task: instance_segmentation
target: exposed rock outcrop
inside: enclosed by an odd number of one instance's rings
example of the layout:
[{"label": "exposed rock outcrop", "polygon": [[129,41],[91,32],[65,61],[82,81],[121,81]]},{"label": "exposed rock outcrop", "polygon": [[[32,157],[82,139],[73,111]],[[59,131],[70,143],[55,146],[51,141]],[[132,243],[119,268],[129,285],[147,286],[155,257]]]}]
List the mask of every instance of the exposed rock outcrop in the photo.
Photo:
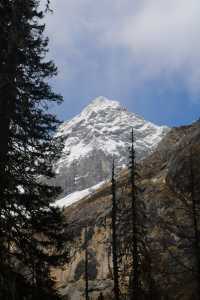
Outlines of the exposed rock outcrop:
[{"label": "exposed rock outcrop", "polygon": [[[178,234],[170,235],[169,231],[164,232],[162,226],[164,221],[171,222],[172,216],[180,219],[180,224],[188,221],[187,219],[183,220],[183,214],[178,211],[179,200],[179,192],[188,192],[189,170],[188,159],[192,157],[198,193],[200,189],[200,123],[198,122],[190,126],[185,126],[173,129],[166,135],[152,155],[141,161],[138,165],[140,176],[139,184],[142,191],[142,196],[147,206],[149,217],[149,236],[155,243],[156,247],[161,246],[161,241],[165,238],[169,243],[165,249],[161,249],[157,252],[156,259],[157,271],[156,278],[159,283],[160,287],[164,287],[167,299],[195,299],[195,295],[192,293],[193,282],[188,279],[189,271],[183,278],[178,276],[170,282],[161,270],[173,271],[174,262],[166,249],[169,247],[173,251],[182,253],[181,245]],[[91,299],[97,299],[101,291],[107,299],[111,299],[113,285],[112,278],[112,267],[110,233],[111,191],[110,184],[106,182],[96,193],[81,200],[75,204],[65,209],[65,214],[70,226],[69,230],[75,234],[75,239],[72,250],[72,259],[65,269],[56,271],[59,289],[63,296],[69,296],[65,299],[84,299],[84,230],[86,226],[90,228],[89,233],[90,279],[89,283]],[[123,196],[127,198],[127,185],[128,171],[123,169],[118,179],[118,184],[119,190],[123,190]],[[181,279],[183,286],[179,287]]]}]

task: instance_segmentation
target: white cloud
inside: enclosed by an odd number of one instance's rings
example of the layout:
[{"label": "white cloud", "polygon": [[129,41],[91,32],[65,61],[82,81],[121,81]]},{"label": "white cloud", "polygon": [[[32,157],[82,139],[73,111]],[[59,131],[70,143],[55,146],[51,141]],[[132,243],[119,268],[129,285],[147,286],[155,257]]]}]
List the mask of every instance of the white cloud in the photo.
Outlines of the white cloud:
[{"label": "white cloud", "polygon": [[128,48],[133,62],[141,65],[140,71],[143,77],[148,77],[161,76],[163,72],[168,73],[175,72],[182,76],[189,88],[193,88],[193,76],[194,78],[195,91],[197,87],[196,83],[199,78],[200,56],[200,2],[197,0],[167,0],[146,0],[141,3],[134,15],[124,18],[122,26],[116,31],[109,30],[106,34],[106,39],[104,42],[110,43],[111,40],[117,46],[122,46]]},{"label": "white cloud", "polygon": [[[111,50],[114,56],[117,49],[126,49],[129,60],[129,63],[137,66],[137,72],[136,76],[138,84],[144,83],[146,79],[156,79],[164,75],[169,78],[174,73],[181,78],[191,93],[198,94],[200,89],[200,0],[194,0],[100,0],[55,0],[51,2],[54,9],[54,15],[48,18],[48,31],[52,39],[52,43],[55,53],[60,61],[60,65],[67,64],[68,76],[76,76],[82,62],[87,60],[90,65],[92,60],[97,59],[86,55],[87,49],[81,47],[91,48],[94,47],[105,50],[105,56],[107,51]],[[77,61],[77,64],[70,67],[70,61]]]}]

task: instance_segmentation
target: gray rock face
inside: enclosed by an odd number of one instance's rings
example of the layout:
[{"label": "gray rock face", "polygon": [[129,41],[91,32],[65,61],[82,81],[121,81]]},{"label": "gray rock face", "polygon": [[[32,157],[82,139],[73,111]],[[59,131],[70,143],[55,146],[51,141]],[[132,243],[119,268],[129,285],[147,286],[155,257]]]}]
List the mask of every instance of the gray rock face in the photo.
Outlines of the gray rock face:
[{"label": "gray rock face", "polygon": [[128,149],[130,145],[131,130],[133,128],[135,139],[135,147],[138,160],[142,159],[149,155],[155,148],[169,129],[164,126],[157,126],[137,115],[129,112],[121,106],[119,102],[109,100],[103,97],[99,97],[94,100],[77,116],[71,120],[64,123],[59,127],[58,135],[62,135],[65,139],[65,145],[61,159],[56,163],[55,168],[57,175],[55,183],[61,185],[64,191],[64,196],[77,190],[82,190],[94,185],[109,178],[111,174],[112,161],[115,157],[116,166],[120,169],[126,166],[128,161]]}]

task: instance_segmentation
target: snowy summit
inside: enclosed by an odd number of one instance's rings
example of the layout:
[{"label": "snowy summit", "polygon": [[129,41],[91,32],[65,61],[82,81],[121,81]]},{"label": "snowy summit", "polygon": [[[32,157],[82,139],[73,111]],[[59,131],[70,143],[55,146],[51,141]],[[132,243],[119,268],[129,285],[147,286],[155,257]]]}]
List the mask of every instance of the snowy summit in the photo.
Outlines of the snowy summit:
[{"label": "snowy summit", "polygon": [[97,184],[102,181],[110,177],[112,160],[114,156],[116,163],[119,168],[124,167],[127,163],[128,156],[127,151],[130,144],[131,131],[133,127],[135,138],[135,144],[137,159],[142,159],[152,152],[169,129],[164,126],[158,126],[150,122],[146,121],[135,113],[129,112],[116,101],[110,100],[102,96],[95,99],[78,115],[71,120],[63,123],[59,129],[58,135],[62,135],[65,139],[65,145],[62,158],[57,162],[56,167],[57,177],[56,181],[63,187],[65,195],[78,190],[82,190]]}]

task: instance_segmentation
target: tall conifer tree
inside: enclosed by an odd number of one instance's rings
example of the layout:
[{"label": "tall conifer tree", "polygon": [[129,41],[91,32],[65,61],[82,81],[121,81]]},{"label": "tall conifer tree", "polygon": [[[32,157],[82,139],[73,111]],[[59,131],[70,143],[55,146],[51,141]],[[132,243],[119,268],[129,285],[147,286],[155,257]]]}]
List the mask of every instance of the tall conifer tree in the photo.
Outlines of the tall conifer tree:
[{"label": "tall conifer tree", "polygon": [[131,293],[131,299],[135,300],[139,299],[139,254],[138,243],[139,245],[138,238],[138,207],[136,199],[136,182],[135,184],[136,178],[135,157],[134,140],[134,136],[133,131],[132,129],[131,140],[130,161],[130,171],[131,193],[131,214],[132,232],[132,244],[131,248],[132,252],[132,282],[130,283],[132,292]]},{"label": "tall conifer tree", "polygon": [[[0,259],[1,266],[0,287],[0,299],[17,299],[17,296],[12,294],[9,288],[8,271],[16,275],[16,285],[23,278],[27,288],[26,299],[36,299],[48,297],[53,285],[50,275],[50,266],[56,266],[63,263],[66,259],[65,242],[65,221],[59,210],[50,204],[56,197],[61,188],[50,186],[45,179],[53,177],[52,162],[59,158],[62,145],[61,140],[53,139],[53,135],[59,123],[56,116],[48,112],[49,105],[54,102],[59,104],[63,98],[54,92],[47,81],[58,72],[52,61],[46,61],[45,57],[48,50],[48,39],[43,36],[45,27],[41,22],[45,12],[39,8],[40,0],[0,0],[0,19],[1,27],[0,40],[1,44],[0,55],[0,123],[1,130],[0,137],[1,142],[0,159]],[[17,293],[23,293],[21,289],[15,289]],[[23,299],[21,294],[18,299]]]},{"label": "tall conifer tree", "polygon": [[112,174],[112,249],[113,267],[113,271],[114,287],[114,291],[115,299],[118,300],[120,299],[119,282],[119,276],[118,257],[118,246],[119,246],[117,242],[117,208],[116,189],[115,170],[115,166],[114,161],[113,159]]}]

